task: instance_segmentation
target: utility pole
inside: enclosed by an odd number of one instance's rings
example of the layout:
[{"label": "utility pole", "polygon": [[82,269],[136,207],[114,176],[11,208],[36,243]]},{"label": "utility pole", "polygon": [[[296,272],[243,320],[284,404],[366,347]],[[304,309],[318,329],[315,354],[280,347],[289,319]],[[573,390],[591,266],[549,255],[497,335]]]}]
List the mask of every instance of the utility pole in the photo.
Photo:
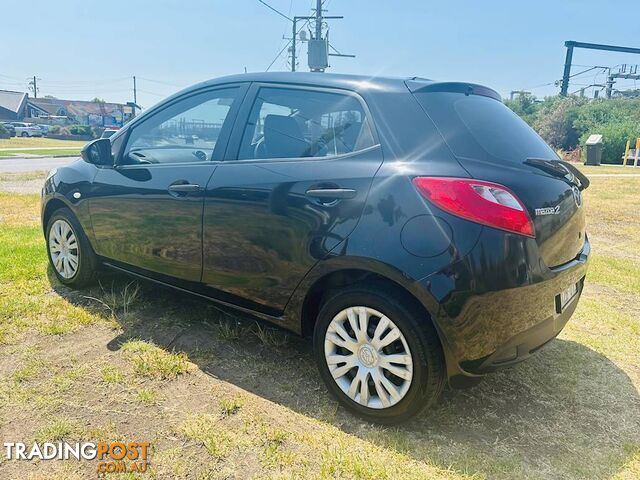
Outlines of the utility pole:
[{"label": "utility pole", "polygon": [[[571,77],[571,72],[573,53],[574,48],[578,48],[596,50],[635,54],[640,54],[640,48],[627,47],[621,46],[597,44],[572,41],[565,41],[566,55],[560,94],[562,96],[566,96],[568,93],[569,81]],[[613,86],[611,82],[612,78],[609,78],[607,83],[611,86],[611,91]]]},{"label": "utility pole", "polygon": [[292,34],[291,57],[291,71],[294,72],[296,71],[296,53],[297,21],[297,17],[294,16],[292,24]]},{"label": "utility pole", "polygon": [[319,40],[322,39],[322,0],[316,0],[315,24],[315,38]]},{"label": "utility pole", "polygon": [[[290,54],[291,52],[291,71],[294,72],[296,71],[297,56],[297,51],[296,47],[298,31],[297,28],[297,21],[302,20],[308,21],[313,19],[316,17],[308,16],[294,16],[292,20],[292,32]],[[306,34],[303,38],[302,34],[307,32],[302,31],[300,34],[300,41],[305,43],[306,39]]]},{"label": "utility pole", "polygon": [[34,75],[32,79],[32,80],[29,81],[29,87],[28,87],[32,92],[33,90],[34,98],[38,99],[37,98],[37,95],[38,91],[37,82],[38,78]]},{"label": "utility pole", "polygon": [[[316,5],[314,9],[314,15],[310,16],[298,16],[290,17],[274,8],[266,2],[262,0],[258,1],[277,14],[291,22],[292,24],[289,52],[291,56],[291,71],[295,72],[297,68],[297,49],[298,33],[300,33],[300,42],[308,42],[307,56],[308,54],[308,64],[310,71],[319,72],[323,72],[329,66],[328,61],[328,56],[334,56],[354,58],[356,55],[349,55],[341,53],[329,43],[328,32],[323,39],[322,35],[323,21],[331,19],[341,19],[345,17],[341,16],[327,16],[323,15],[322,10],[323,0],[316,0]],[[311,38],[308,41],[302,30],[311,20],[315,20],[315,33],[310,31]],[[305,20],[305,24],[298,32],[298,21]],[[331,49],[334,53],[329,53],[329,49]]]},{"label": "utility pole", "polygon": [[133,114],[134,118],[136,116],[137,96],[136,80],[136,76],[134,74],[133,79]]}]

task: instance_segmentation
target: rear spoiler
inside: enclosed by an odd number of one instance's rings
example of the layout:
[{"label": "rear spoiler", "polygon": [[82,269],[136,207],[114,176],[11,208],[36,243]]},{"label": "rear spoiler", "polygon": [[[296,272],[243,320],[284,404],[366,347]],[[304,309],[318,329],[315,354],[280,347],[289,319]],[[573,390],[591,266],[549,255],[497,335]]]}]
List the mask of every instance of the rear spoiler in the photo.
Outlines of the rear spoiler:
[{"label": "rear spoiler", "polygon": [[533,158],[529,158],[524,161],[524,164],[531,165],[559,178],[563,178],[575,185],[581,190],[585,190],[590,184],[589,179],[573,165],[571,163],[561,160],[550,160]]},{"label": "rear spoiler", "polygon": [[458,82],[433,82],[415,78],[417,79],[406,80],[405,83],[410,92],[415,93],[440,92],[457,93],[462,93],[466,95],[479,95],[489,97],[502,102],[501,96],[496,91],[484,86],[475,84]]}]

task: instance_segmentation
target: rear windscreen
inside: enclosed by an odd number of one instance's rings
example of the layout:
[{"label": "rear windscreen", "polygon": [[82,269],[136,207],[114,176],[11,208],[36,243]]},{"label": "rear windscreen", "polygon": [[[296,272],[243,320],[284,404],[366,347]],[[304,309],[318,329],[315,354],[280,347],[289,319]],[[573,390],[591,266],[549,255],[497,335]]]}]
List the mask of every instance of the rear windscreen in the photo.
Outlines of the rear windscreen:
[{"label": "rear windscreen", "polygon": [[528,158],[557,159],[555,152],[521,119],[500,101],[482,95],[466,95],[462,93],[436,92],[416,92],[416,98],[434,122],[447,143],[456,156],[489,161],[496,163],[522,163]]}]

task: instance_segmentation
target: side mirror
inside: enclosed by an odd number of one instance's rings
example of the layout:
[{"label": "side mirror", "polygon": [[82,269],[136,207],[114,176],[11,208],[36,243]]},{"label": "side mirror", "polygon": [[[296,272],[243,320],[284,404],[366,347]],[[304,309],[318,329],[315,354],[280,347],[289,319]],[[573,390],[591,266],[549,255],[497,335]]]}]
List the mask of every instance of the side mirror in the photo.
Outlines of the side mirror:
[{"label": "side mirror", "polygon": [[109,138],[99,138],[88,143],[81,149],[81,155],[84,161],[95,165],[104,166],[113,166],[113,156],[111,152],[111,142]]}]

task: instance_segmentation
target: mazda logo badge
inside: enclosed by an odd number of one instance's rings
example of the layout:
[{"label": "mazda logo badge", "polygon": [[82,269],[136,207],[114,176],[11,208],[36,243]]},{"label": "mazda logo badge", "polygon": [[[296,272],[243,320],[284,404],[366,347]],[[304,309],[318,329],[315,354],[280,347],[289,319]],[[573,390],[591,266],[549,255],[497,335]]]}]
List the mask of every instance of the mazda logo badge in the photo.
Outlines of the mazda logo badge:
[{"label": "mazda logo badge", "polygon": [[581,207],[582,203],[582,199],[580,190],[575,186],[573,186],[572,189],[573,197],[577,207]]}]

